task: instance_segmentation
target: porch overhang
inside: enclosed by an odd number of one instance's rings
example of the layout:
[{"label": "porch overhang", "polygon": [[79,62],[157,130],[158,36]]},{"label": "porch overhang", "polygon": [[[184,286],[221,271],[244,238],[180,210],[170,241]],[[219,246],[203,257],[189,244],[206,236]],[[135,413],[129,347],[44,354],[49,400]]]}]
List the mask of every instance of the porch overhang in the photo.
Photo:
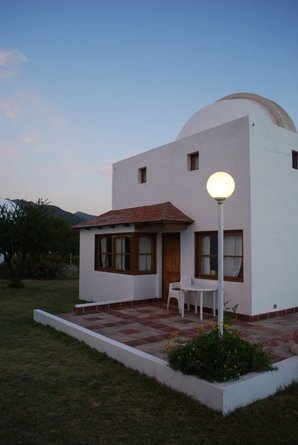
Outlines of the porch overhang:
[{"label": "porch overhang", "polygon": [[168,229],[176,229],[178,230],[185,229],[188,225],[193,223],[193,220],[169,202],[164,203],[113,210],[109,211],[91,220],[80,223],[72,227],[75,229],[84,229],[110,227],[121,225],[127,225],[134,224],[136,228],[141,227],[161,225]]}]

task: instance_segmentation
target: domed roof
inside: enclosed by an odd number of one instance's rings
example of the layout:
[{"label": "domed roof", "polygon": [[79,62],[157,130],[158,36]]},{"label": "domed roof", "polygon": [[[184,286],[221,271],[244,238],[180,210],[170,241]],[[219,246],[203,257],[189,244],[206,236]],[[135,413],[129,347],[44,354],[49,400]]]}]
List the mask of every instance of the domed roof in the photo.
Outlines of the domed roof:
[{"label": "domed roof", "polygon": [[242,92],[223,97],[216,102],[195,113],[185,124],[178,135],[177,140],[225,123],[248,115],[267,121],[291,131],[297,132],[295,125],[290,117],[284,109],[274,102],[261,96],[255,94]]}]

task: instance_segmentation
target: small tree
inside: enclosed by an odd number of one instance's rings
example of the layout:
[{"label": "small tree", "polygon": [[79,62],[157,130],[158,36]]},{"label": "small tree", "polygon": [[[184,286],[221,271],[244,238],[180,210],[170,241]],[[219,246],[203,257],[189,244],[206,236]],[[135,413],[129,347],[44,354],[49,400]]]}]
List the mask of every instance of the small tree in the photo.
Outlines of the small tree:
[{"label": "small tree", "polygon": [[2,254],[9,274],[10,286],[16,288],[21,286],[21,280],[24,276],[24,272],[27,271],[27,276],[34,277],[53,277],[61,269],[63,262],[66,263],[70,253],[74,254],[78,254],[78,236],[71,228],[70,223],[61,218],[48,214],[48,210],[47,201],[40,199],[35,203],[20,200],[12,206],[8,206],[4,204],[0,206],[0,254]]},{"label": "small tree", "polygon": [[9,273],[10,279],[10,284],[14,287],[19,287],[20,283],[17,278],[17,274],[13,267],[12,260],[18,249],[18,242],[15,230],[19,216],[20,210],[17,206],[13,208],[9,208],[6,204],[0,205],[0,253],[2,254]]},{"label": "small tree", "polygon": [[54,252],[62,256],[66,263],[68,261],[70,253],[74,254],[78,254],[78,247],[79,243],[77,234],[71,227],[70,223],[60,217],[48,215],[44,232],[44,241],[46,245],[46,252]]},{"label": "small tree", "polygon": [[[3,254],[4,260],[8,270],[10,282],[10,286],[18,288],[21,284],[22,272],[26,257],[29,253],[33,254],[45,250],[45,241],[44,230],[46,226],[47,214],[46,201],[39,199],[36,203],[21,201],[9,208],[6,204],[0,205],[0,253]],[[19,253],[21,257],[21,262],[14,263],[14,258]]]}]

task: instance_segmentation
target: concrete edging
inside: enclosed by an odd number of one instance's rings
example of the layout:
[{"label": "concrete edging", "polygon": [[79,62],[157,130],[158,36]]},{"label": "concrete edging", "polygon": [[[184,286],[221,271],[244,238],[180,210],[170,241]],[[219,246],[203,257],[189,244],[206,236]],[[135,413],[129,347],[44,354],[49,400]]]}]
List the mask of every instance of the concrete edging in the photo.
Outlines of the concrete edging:
[{"label": "concrete edging", "polygon": [[240,407],[245,406],[257,400],[265,398],[275,393],[298,379],[298,355],[274,364],[278,371],[249,374],[234,382],[220,383],[211,383],[195,377],[186,375],[171,369],[166,361],[158,358],[109,338],[39,309],[35,309],[33,316],[35,322],[50,326],[75,338],[95,349],[108,355],[126,366],[136,370],[156,379],[160,382],[197,400],[212,409],[218,411],[225,415]]}]

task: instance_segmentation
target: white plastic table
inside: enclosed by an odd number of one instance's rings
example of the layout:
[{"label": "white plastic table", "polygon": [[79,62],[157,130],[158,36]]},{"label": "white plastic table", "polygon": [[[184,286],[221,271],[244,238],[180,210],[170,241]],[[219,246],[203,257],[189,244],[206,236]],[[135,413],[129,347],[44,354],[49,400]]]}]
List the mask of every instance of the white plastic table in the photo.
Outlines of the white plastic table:
[{"label": "white plastic table", "polygon": [[204,293],[211,292],[213,293],[213,316],[215,316],[215,294],[217,290],[217,287],[206,287],[193,284],[181,287],[181,291],[183,292],[184,297],[184,301],[182,305],[182,318],[184,315],[184,303],[190,301],[189,298],[189,292],[193,292],[196,296],[194,301],[195,305],[195,312],[197,315],[197,309],[198,303],[199,301],[200,309],[200,320],[203,320],[203,299]]}]

